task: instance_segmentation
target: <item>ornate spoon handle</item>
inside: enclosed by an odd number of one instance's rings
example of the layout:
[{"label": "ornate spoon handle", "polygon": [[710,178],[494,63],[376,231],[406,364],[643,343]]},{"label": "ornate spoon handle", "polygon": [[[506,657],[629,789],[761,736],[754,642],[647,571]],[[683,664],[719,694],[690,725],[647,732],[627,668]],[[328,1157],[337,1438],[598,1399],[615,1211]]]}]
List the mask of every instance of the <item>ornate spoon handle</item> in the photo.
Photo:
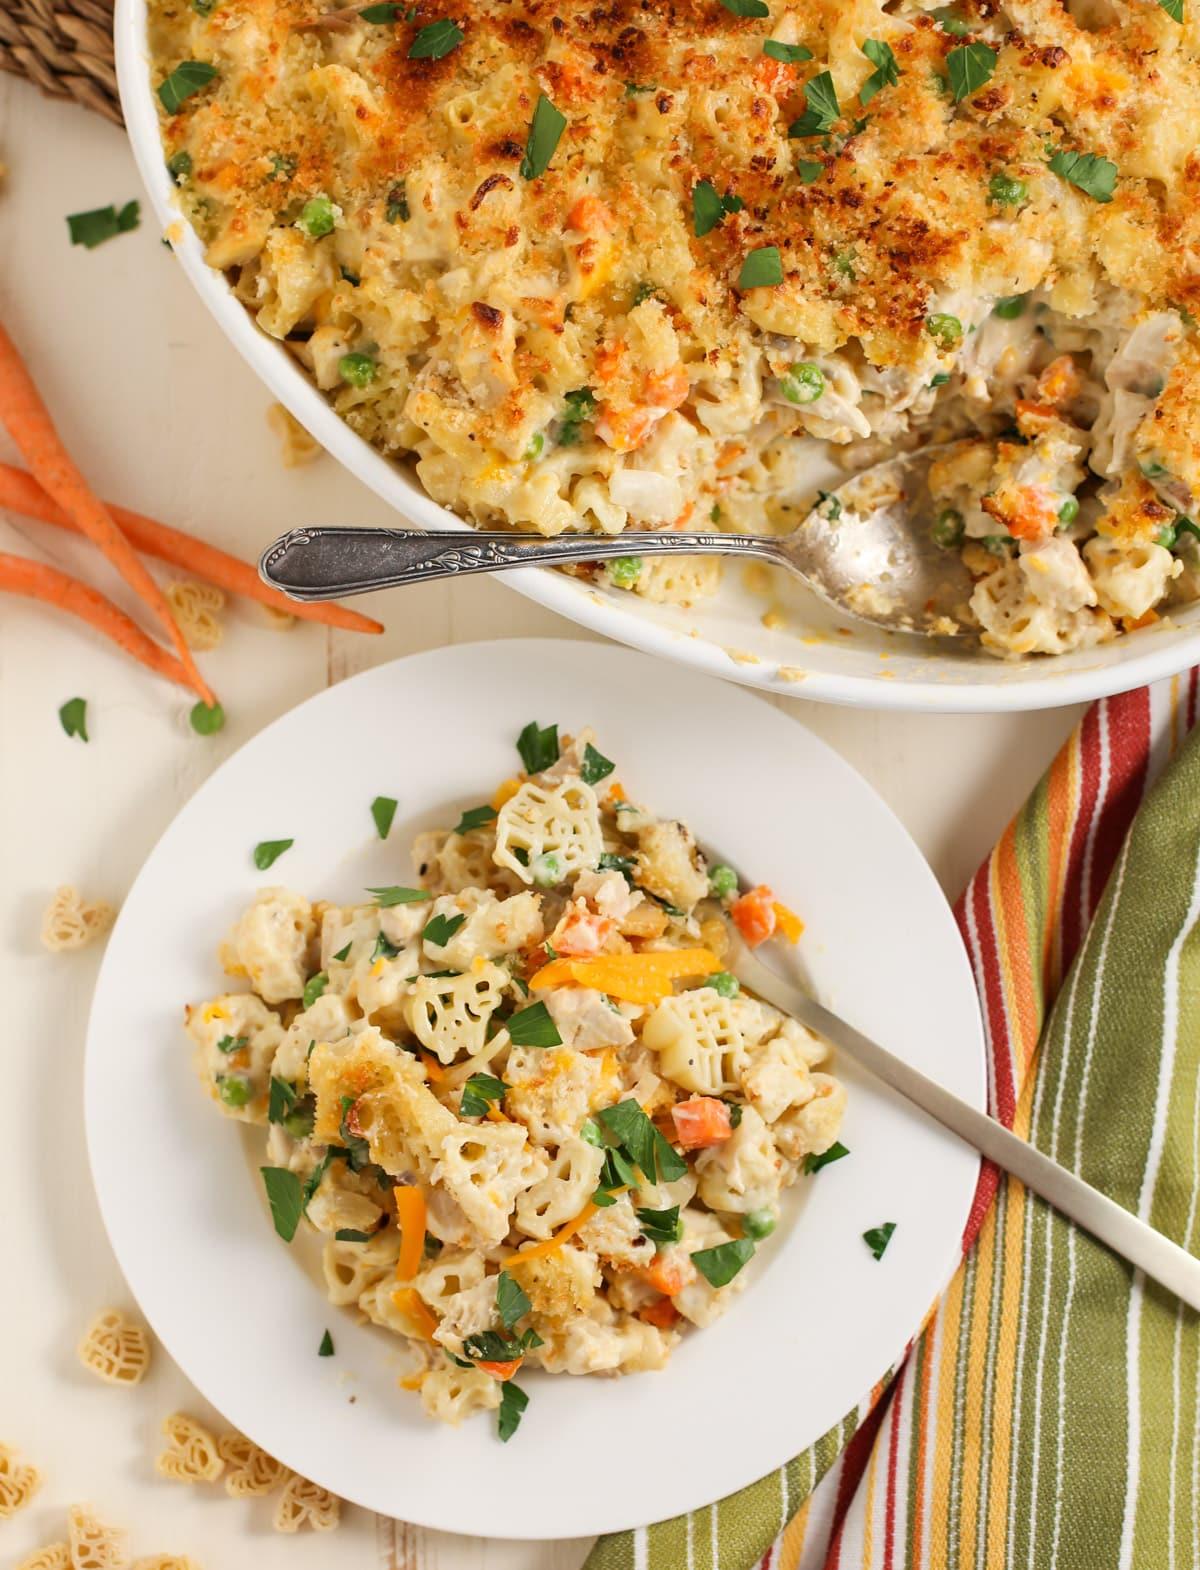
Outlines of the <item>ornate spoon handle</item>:
[{"label": "ornate spoon handle", "polygon": [[774,539],[750,536],[661,532],[626,532],[616,536],[569,533],[552,538],[505,532],[440,533],[421,530],[315,527],[292,530],[269,546],[260,559],[259,572],[265,582],[296,599],[313,602],[439,578],[531,566],[552,566],[630,556],[694,554],[729,554],[781,561]]}]

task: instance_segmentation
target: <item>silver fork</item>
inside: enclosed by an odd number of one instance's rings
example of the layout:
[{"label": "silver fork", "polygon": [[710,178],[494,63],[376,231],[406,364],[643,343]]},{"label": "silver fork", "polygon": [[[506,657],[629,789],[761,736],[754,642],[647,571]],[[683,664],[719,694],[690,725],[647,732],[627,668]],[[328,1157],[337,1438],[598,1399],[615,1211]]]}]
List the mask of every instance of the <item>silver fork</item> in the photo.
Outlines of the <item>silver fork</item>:
[{"label": "silver fork", "polygon": [[935,1121],[1016,1178],[1101,1243],[1200,1312],[1200,1260],[987,1115],[981,1113],[891,1053],[768,967],[735,936],[733,974],[755,994],[825,1038],[870,1074],[931,1116]]}]

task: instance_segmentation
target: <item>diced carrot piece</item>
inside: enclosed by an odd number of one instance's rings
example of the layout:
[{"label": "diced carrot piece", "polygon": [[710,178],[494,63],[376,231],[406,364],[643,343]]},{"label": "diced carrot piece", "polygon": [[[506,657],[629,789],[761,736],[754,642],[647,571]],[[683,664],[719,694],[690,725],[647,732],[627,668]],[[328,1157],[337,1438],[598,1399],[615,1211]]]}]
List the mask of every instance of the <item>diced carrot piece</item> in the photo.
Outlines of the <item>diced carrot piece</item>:
[{"label": "diced carrot piece", "polygon": [[518,1372],[524,1360],[522,1356],[506,1361],[478,1361],[475,1366],[496,1379],[502,1382],[509,1380]]},{"label": "diced carrot piece", "polygon": [[762,55],[755,65],[755,78],[761,90],[769,94],[776,95],[789,91],[795,83],[798,73],[795,65]]},{"label": "diced carrot piece", "polygon": [[445,1079],[445,1070],[438,1060],[429,1052],[423,1051],[418,1055],[425,1068],[430,1080],[436,1083]]},{"label": "diced carrot piece", "polygon": [[1072,401],[1080,391],[1080,378],[1078,369],[1071,355],[1065,353],[1052,361],[1039,375],[1036,386],[1040,398],[1057,408]]},{"label": "diced carrot piece", "polygon": [[1122,625],[1126,631],[1133,631],[1151,625],[1160,619],[1157,612],[1152,608],[1137,618],[1123,618]]},{"label": "diced carrot piece", "polygon": [[596,350],[593,361],[597,377],[601,382],[612,380],[620,371],[626,351],[625,340],[617,339],[603,344]]},{"label": "diced carrot piece", "polygon": [[623,785],[615,781],[610,785],[605,798],[606,802],[614,803],[627,799]]},{"label": "diced carrot piece", "polygon": [[682,1317],[669,1296],[662,1296],[638,1311],[638,1317],[645,1322],[667,1331],[674,1327]]},{"label": "diced carrot piece", "polygon": [[730,914],[735,925],[748,946],[755,947],[773,936],[777,925],[776,904],[772,890],[764,885],[759,885],[734,901],[730,909]]},{"label": "diced carrot piece", "polygon": [[677,408],[685,401],[690,390],[690,379],[686,368],[680,363],[664,373],[648,375],[644,384],[646,402],[657,409],[670,410]]},{"label": "diced carrot piece", "polygon": [[439,1323],[413,1287],[403,1287],[392,1292],[392,1302],[403,1316],[423,1339],[431,1341]]},{"label": "diced carrot piece", "polygon": [[722,1144],[732,1136],[732,1126],[729,1108],[720,1100],[710,1097],[693,1097],[672,1107],[671,1114],[679,1144],[685,1150],[697,1150]]},{"label": "diced carrot piece", "polygon": [[657,411],[642,405],[623,410],[607,408],[595,422],[595,432],[613,451],[626,452],[635,450],[644,443],[659,416]]},{"label": "diced carrot piece", "polygon": [[411,1280],[420,1269],[423,1257],[426,1229],[427,1206],[423,1190],[417,1184],[397,1185],[393,1190],[397,1212],[397,1220],[401,1230],[401,1247],[396,1266],[396,1278],[402,1281]]},{"label": "diced carrot piece", "polygon": [[681,1251],[670,1249],[657,1253],[652,1261],[640,1271],[643,1280],[655,1290],[671,1298],[695,1279],[696,1271],[688,1256]]},{"label": "diced carrot piece", "polygon": [[804,930],[804,922],[791,909],[776,900],[774,907],[777,929],[789,943],[794,944],[798,942]]},{"label": "diced carrot piece", "polygon": [[603,200],[592,194],[584,194],[572,205],[567,216],[568,227],[582,233],[600,233],[612,230],[615,226],[615,219],[611,210]]},{"label": "diced carrot piece", "polygon": [[555,928],[551,938],[551,945],[559,955],[570,957],[588,957],[600,954],[607,940],[615,930],[616,924],[612,918],[586,911],[571,908],[564,916]]}]

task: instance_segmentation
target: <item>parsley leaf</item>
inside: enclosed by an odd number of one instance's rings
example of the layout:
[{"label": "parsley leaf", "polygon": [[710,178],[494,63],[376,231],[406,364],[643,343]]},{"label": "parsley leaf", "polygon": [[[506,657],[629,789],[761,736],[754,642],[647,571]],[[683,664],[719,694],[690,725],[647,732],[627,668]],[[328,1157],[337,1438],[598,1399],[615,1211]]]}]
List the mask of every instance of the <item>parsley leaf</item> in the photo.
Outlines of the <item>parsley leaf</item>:
[{"label": "parsley leaf", "polygon": [[873,39],[865,39],[862,45],[862,51],[877,68],[866,80],[859,93],[860,102],[864,107],[884,88],[898,83],[901,71],[891,48],[887,43]]},{"label": "parsley leaf", "polygon": [[617,871],[621,873],[631,882],[635,866],[634,858],[610,852],[603,852],[599,858],[598,869],[604,871]]},{"label": "parsley leaf", "polygon": [[371,1241],[373,1234],[351,1228],[340,1228],[335,1233],[335,1240],[345,1242],[366,1243]]},{"label": "parsley leaf", "polygon": [[560,751],[557,724],[539,728],[536,721],[531,721],[522,730],[517,740],[516,747],[528,773],[535,774],[549,768],[558,760]]},{"label": "parsley leaf", "polygon": [[302,1193],[302,1210],[306,1211],[309,1204],[318,1191],[328,1168],[335,1156],[344,1153],[333,1147],[328,1147],[324,1156],[314,1169],[304,1185]]},{"label": "parsley leaf", "polygon": [[795,166],[803,184],[810,185],[816,181],[824,171],[825,165],[818,161],[800,159]]},{"label": "parsley leaf", "polygon": [[328,985],[328,976],[326,972],[320,971],[308,979],[304,987],[302,995],[302,1002],[304,1009],[310,1008],[325,991]]},{"label": "parsley leaf", "polygon": [[700,180],[693,189],[693,226],[696,237],[704,237],[720,223],[726,215],[743,210],[745,204],[742,198],[728,193],[721,197],[709,180]]},{"label": "parsley leaf", "polygon": [[516,1337],[507,1337],[494,1330],[487,1330],[465,1337],[463,1341],[463,1351],[472,1361],[504,1362],[523,1357],[528,1349],[543,1345],[542,1339],[531,1328]]},{"label": "parsley leaf", "polygon": [[532,1305],[530,1299],[515,1278],[505,1271],[501,1271],[497,1279],[496,1296],[496,1305],[498,1316],[506,1329],[511,1330],[520,1318],[530,1312]]},{"label": "parsley leaf", "polygon": [[718,1289],[728,1284],[751,1259],[755,1251],[755,1244],[748,1238],[740,1238],[718,1246],[692,1253],[691,1260],[711,1286]]},{"label": "parsley leaf", "polygon": [[165,78],[158,88],[158,95],[167,114],[176,114],[185,100],[204,88],[218,75],[217,69],[209,63],[189,60],[181,63]]},{"label": "parsley leaf", "polygon": [[270,1090],[268,1108],[268,1121],[273,1124],[282,1124],[285,1118],[295,1105],[297,1098],[296,1088],[289,1082],[273,1074],[270,1077]]},{"label": "parsley leaf", "polygon": [[[591,1197],[593,1203],[600,1208],[605,1208],[615,1203],[620,1191],[638,1186],[637,1173],[632,1163],[619,1146],[608,1147],[597,1187]],[[602,1135],[599,1141],[601,1148],[606,1147]]]},{"label": "parsley leaf", "polygon": [[78,737],[86,743],[90,740],[86,727],[86,700],[82,698],[72,698],[65,703],[58,709],[58,716],[63,730],[68,737]]},{"label": "parsley leaf", "polygon": [[738,287],[743,290],[760,287],[768,287],[782,284],[784,278],[780,252],[774,245],[753,249],[744,259],[738,281]]},{"label": "parsley leaf", "polygon": [[813,59],[812,52],[804,46],[784,43],[773,39],[767,39],[763,45],[763,53],[772,58],[783,63],[800,63]]},{"label": "parsley leaf", "polygon": [[453,20],[442,18],[424,26],[418,31],[408,52],[408,59],[424,59],[439,60],[445,57],[462,43],[465,35]]},{"label": "parsley leaf", "polygon": [[561,1038],[545,1003],[539,1001],[513,1014],[507,1022],[507,1029],[513,1045],[535,1048],[547,1048],[561,1045]]},{"label": "parsley leaf", "polygon": [[1060,150],[1048,160],[1050,169],[1098,201],[1106,203],[1112,200],[1118,172],[1116,164],[1101,155]]},{"label": "parsley leaf", "polygon": [[334,1355],[334,1344],[330,1332],[326,1329],[319,1345],[318,1352],[318,1356],[323,1357],[329,1357]]},{"label": "parsley leaf", "polygon": [[475,1073],[464,1083],[459,1110],[460,1118],[486,1116],[490,1103],[501,1101],[508,1088],[504,1080],[488,1074]]},{"label": "parsley leaf", "polygon": [[466,921],[466,914],[460,913],[452,917],[441,914],[432,917],[423,930],[422,935],[423,940],[436,946],[445,947],[453,936]]},{"label": "parsley leaf", "polygon": [[848,1155],[851,1151],[839,1141],[834,1143],[824,1152],[820,1154],[809,1153],[805,1158],[803,1165],[803,1171],[807,1174],[814,1174],[824,1167],[837,1161]]},{"label": "parsley leaf", "polygon": [[353,939],[340,950],[332,956],[333,960],[339,962],[346,962],[353,946]]},{"label": "parsley leaf", "polygon": [[382,931],[377,934],[376,941],[369,960],[372,964],[380,958],[389,959],[397,957],[401,951]]},{"label": "parsley leaf", "polygon": [[261,871],[268,870],[278,858],[294,845],[294,839],[288,839],[260,842],[255,848],[253,854],[254,866]]},{"label": "parsley leaf", "polygon": [[140,206],[138,200],[131,200],[118,211],[113,205],[68,216],[67,221],[72,245],[82,245],[90,250],[119,234],[134,231],[139,225]]},{"label": "parsley leaf", "polygon": [[359,1172],[371,1162],[369,1143],[365,1137],[355,1132],[348,1122],[356,1103],[353,1096],[345,1095],[341,1097],[342,1113],[339,1126],[339,1134],[344,1143],[347,1162],[353,1172]]},{"label": "parsley leaf", "polygon": [[502,1442],[507,1442],[517,1430],[524,1412],[528,1404],[528,1395],[510,1379],[502,1384],[500,1404],[498,1410],[498,1436]]},{"label": "parsley leaf", "polygon": [[636,1213],[643,1234],[658,1245],[670,1245],[682,1240],[683,1228],[679,1212],[679,1205],[660,1210],[637,1208]]},{"label": "parsley leaf", "polygon": [[400,19],[402,12],[405,19],[410,19],[410,14],[408,8],[404,8],[393,0],[384,0],[384,3],[367,6],[359,11],[359,17],[368,23],[377,24],[393,23]]},{"label": "parsley leaf", "polygon": [[531,180],[539,177],[545,173],[552,159],[567,123],[566,118],[544,94],[539,94],[532,118],[524,154],[519,171],[523,179]]},{"label": "parsley leaf", "polygon": [[736,16],[751,18],[762,18],[770,15],[769,7],[761,0],[720,0],[722,6]]},{"label": "parsley leaf", "polygon": [[588,742],[585,747],[580,773],[584,782],[590,785],[594,785],[612,773],[615,765]]},{"label": "parsley leaf", "polygon": [[687,1173],[686,1162],[663,1137],[636,1100],[626,1100],[597,1112],[596,1117],[615,1137],[625,1154],[642,1172],[649,1182],[671,1182]]},{"label": "parsley leaf", "polygon": [[887,1222],[862,1234],[863,1240],[867,1245],[876,1261],[880,1260],[887,1248],[896,1227],[896,1222]]},{"label": "parsley leaf", "polygon": [[1157,0],[1160,6],[1173,21],[1182,24],[1184,19],[1184,0]]},{"label": "parsley leaf", "polygon": [[260,1170],[266,1191],[276,1232],[285,1241],[290,1243],[294,1237],[305,1203],[299,1179],[296,1174],[285,1168],[263,1166]]},{"label": "parsley leaf", "polygon": [[803,115],[789,126],[788,135],[792,138],[803,138],[826,134],[841,117],[841,111],[831,73],[827,69],[805,85],[806,110]]},{"label": "parsley leaf", "polygon": [[248,1045],[249,1038],[244,1036],[235,1036],[227,1034],[221,1037],[216,1044],[219,1051],[227,1055]]},{"label": "parsley leaf", "polygon": [[980,42],[973,42],[950,49],[946,57],[949,79],[955,103],[959,103],[986,83],[993,74],[998,56],[988,45]]},{"label": "parsley leaf", "polygon": [[427,890],[400,886],[384,886],[366,889],[374,896],[376,904],[382,908],[389,908],[399,905],[422,902],[432,898]]},{"label": "parsley leaf", "polygon": [[390,832],[398,804],[397,800],[383,796],[376,796],[371,805],[371,812],[380,840],[386,840]]},{"label": "parsley leaf", "polygon": [[497,817],[497,811],[488,804],[465,811],[453,832],[457,834],[463,835],[492,821]]},{"label": "parsley leaf", "polygon": [[568,392],[565,396],[566,410],[561,418],[557,444],[570,446],[578,443],[581,433],[580,428],[584,423],[593,419],[597,409],[596,399],[590,388],[586,387]]}]

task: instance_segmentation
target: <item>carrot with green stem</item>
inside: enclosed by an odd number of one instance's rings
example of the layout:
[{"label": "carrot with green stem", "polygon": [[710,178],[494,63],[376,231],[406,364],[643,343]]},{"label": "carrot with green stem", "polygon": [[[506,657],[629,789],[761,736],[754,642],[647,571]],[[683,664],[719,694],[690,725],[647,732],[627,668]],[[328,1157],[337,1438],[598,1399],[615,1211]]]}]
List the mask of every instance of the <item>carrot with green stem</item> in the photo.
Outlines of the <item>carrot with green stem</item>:
[{"label": "carrot with green stem", "polygon": [[155,673],[188,688],[192,686],[191,678],[181,662],[149,637],[130,617],[98,591],[51,566],[22,557],[0,552],[0,590],[43,602],[79,618]]},{"label": "carrot with green stem", "polygon": [[167,630],[190,685],[208,706],[215,706],[216,699],[202,677],[162,592],[102,502],[94,495],[63,443],[27,367],[6,329],[0,324],[0,418],[45,491],[76,522],[81,532],[96,543]]},{"label": "carrot with green stem", "polygon": [[[384,631],[381,623],[335,604],[296,602],[262,582],[254,567],[205,542],[144,515],[109,502],[104,504],[134,549],[240,595],[296,617],[355,632],[375,635]],[[49,497],[35,478],[26,471],[0,463],[0,507],[54,526],[79,533],[78,523]]]}]

